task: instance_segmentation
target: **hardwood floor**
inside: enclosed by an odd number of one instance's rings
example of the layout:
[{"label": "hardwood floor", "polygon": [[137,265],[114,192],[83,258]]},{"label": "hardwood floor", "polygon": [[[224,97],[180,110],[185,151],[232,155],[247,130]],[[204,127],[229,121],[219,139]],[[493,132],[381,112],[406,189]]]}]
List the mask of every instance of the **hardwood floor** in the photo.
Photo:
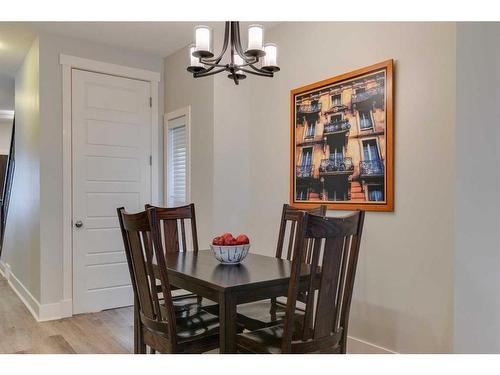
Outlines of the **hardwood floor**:
[{"label": "hardwood floor", "polygon": [[39,323],[33,317],[2,276],[0,276],[0,353],[61,353],[65,354],[74,353],[133,353],[133,311],[131,307],[104,311],[97,313],[77,315],[71,318]]}]

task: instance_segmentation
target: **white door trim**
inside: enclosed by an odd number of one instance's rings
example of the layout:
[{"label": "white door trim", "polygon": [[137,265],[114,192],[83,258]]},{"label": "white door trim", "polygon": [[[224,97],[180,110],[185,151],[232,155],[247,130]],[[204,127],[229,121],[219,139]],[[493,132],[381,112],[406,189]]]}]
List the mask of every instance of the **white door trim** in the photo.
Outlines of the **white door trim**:
[{"label": "white door trim", "polygon": [[118,76],[152,82],[159,82],[161,77],[160,73],[131,67],[107,63],[64,54],[60,54],[60,64],[64,66],[70,66],[70,67],[99,73],[103,73]]},{"label": "white door trim", "polygon": [[163,201],[165,205],[167,205],[168,199],[168,181],[167,183],[168,173],[167,169],[168,167],[168,122],[173,119],[185,116],[186,120],[187,153],[187,191],[186,198],[187,204],[191,203],[191,106],[187,106],[165,114],[164,117],[164,127],[163,131],[164,135],[163,146],[164,184],[164,192]]},{"label": "white door trim", "polygon": [[159,151],[158,138],[159,132],[158,109],[158,87],[161,73],[119,65],[112,64],[61,54],[60,61],[62,68],[62,86],[63,144],[63,299],[61,303],[61,317],[68,317],[73,315],[73,306],[72,302],[73,296],[72,241],[72,127],[71,100],[72,91],[71,80],[71,72],[73,68],[150,82],[151,86],[152,109],[151,107],[152,145],[151,192],[152,204],[160,205],[159,182]]}]

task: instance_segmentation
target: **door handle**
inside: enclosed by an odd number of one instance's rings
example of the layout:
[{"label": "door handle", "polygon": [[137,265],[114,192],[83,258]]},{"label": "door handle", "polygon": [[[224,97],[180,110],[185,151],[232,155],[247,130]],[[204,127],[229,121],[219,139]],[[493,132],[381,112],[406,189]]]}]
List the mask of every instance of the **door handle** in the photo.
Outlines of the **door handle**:
[{"label": "door handle", "polygon": [[75,222],[75,226],[76,228],[80,228],[83,227],[83,222],[80,220],[79,220]]}]

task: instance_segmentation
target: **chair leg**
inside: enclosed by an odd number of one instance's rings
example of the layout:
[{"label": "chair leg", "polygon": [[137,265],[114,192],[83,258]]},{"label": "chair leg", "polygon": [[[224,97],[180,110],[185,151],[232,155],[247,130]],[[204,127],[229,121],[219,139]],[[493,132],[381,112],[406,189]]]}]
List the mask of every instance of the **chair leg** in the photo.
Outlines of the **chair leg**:
[{"label": "chair leg", "polygon": [[142,325],[139,321],[138,327],[137,346],[137,350],[136,354],[147,354],[147,347],[144,341],[144,334]]},{"label": "chair leg", "polygon": [[138,344],[139,351],[138,349],[138,354],[147,354],[147,347],[145,343],[144,342],[144,338],[142,328],[142,326],[139,330],[140,332]]},{"label": "chair leg", "polygon": [[271,306],[270,311],[271,319],[274,321],[278,320],[277,319],[276,315],[277,309],[277,301],[275,297],[271,298]]},{"label": "chair leg", "polygon": [[144,340],[143,336],[142,327],[138,310],[137,309],[137,301],[134,307],[134,354],[145,354],[146,352],[146,345],[144,344]]},{"label": "chair leg", "polygon": [[347,334],[344,332],[342,336],[342,339],[340,343],[339,342],[340,349],[340,353],[343,354],[347,354]]}]

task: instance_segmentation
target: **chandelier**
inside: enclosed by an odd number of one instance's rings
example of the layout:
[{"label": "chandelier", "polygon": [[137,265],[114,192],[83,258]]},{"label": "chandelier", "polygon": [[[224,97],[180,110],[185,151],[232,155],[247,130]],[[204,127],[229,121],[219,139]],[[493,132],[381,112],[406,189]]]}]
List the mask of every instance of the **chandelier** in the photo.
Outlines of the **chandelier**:
[{"label": "chandelier", "polygon": [[[228,77],[233,80],[237,86],[240,80],[246,79],[246,74],[250,74],[267,77],[273,77],[275,72],[280,70],[277,64],[277,45],[272,43],[263,44],[264,28],[260,25],[250,25],[248,29],[248,48],[244,51],[241,44],[239,22],[231,21],[225,22],[225,28],[223,45],[220,54],[215,57],[212,47],[212,31],[210,27],[201,25],[195,27],[194,31],[195,39],[195,43],[189,46],[190,65],[186,69],[192,73],[194,78],[204,77],[221,73],[225,71],[229,72]],[[227,63],[221,62],[229,46],[230,54]],[[257,65],[260,61],[260,67]]]}]

